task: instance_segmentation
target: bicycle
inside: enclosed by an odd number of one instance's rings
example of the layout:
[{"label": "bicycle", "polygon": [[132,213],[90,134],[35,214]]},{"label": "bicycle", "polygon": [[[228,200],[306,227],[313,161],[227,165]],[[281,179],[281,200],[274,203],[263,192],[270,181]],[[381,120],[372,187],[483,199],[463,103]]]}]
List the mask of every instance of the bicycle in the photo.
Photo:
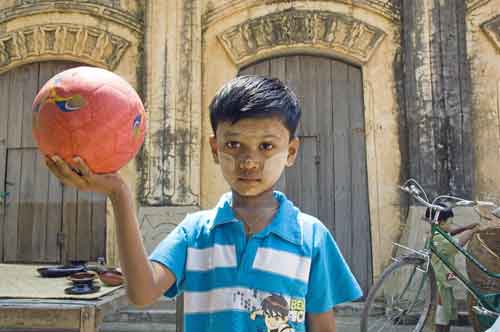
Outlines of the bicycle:
[{"label": "bicycle", "polygon": [[[370,289],[361,316],[361,332],[381,331],[385,332],[391,328],[396,331],[422,331],[431,316],[436,304],[437,294],[436,278],[430,261],[433,256],[443,262],[472,296],[476,303],[472,308],[483,331],[492,326],[500,315],[500,291],[486,294],[477,287],[439,252],[433,243],[434,237],[440,234],[455,247],[457,251],[484,273],[493,278],[500,278],[500,274],[490,272],[479,261],[460,246],[445,232],[441,229],[437,221],[439,213],[434,213],[434,218],[428,220],[431,226],[431,237],[426,243],[423,249],[415,250],[401,245],[395,244],[411,251],[411,253],[399,256],[383,271],[379,279]],[[466,200],[461,198],[448,195],[439,195],[431,203],[424,190],[414,179],[408,179],[400,188],[424,206],[439,212],[447,209],[437,203],[441,201],[446,202],[449,208],[458,207],[473,207],[486,206],[491,207],[493,215],[500,218],[500,209],[492,202]]]}]

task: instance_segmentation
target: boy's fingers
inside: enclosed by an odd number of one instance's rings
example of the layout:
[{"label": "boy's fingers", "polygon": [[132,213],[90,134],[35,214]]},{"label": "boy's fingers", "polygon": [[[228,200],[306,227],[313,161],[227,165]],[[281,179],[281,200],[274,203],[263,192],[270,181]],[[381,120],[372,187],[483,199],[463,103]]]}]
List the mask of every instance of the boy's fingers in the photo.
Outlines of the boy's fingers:
[{"label": "boy's fingers", "polygon": [[46,165],[54,175],[60,179],[63,177],[59,170],[59,169],[56,163],[49,157],[45,156],[45,161]]},{"label": "boy's fingers", "polygon": [[90,170],[85,163],[80,157],[76,157],[73,159],[76,164],[77,167],[83,177],[87,177],[91,176],[91,172]]},{"label": "boy's fingers", "polygon": [[52,158],[54,161],[57,167],[60,171],[60,174],[65,178],[70,178],[72,177],[74,172],[72,170],[69,165],[60,158],[57,156],[53,156]]},{"label": "boy's fingers", "polygon": [[69,185],[69,183],[67,182],[65,177],[60,173],[59,169],[55,163],[49,159],[47,159],[46,162],[47,167],[48,167],[53,174],[57,177],[59,181],[66,185]]},{"label": "boy's fingers", "polygon": [[55,165],[58,170],[59,177],[64,184],[75,186],[80,189],[85,187],[86,183],[81,177],[77,175],[67,163],[57,156],[53,156],[52,159]]}]

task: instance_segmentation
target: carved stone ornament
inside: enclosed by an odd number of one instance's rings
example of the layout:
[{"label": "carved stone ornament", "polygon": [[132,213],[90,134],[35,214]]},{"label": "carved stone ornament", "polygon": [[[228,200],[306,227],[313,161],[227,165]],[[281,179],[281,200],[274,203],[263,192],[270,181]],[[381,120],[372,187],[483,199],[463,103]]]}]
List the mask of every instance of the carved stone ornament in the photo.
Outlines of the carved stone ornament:
[{"label": "carved stone ornament", "polygon": [[488,36],[497,48],[498,51],[500,51],[500,15],[482,24],[481,26],[483,30]]},{"label": "carved stone ornament", "polygon": [[386,34],[380,29],[352,17],[338,13],[323,11],[296,10],[292,9],[249,20],[223,32],[218,37],[232,59],[238,65],[245,64],[258,53],[276,50],[284,48],[288,49],[295,48],[311,48],[324,49],[356,59],[362,63],[366,63]]},{"label": "carved stone ornament", "polygon": [[82,61],[112,70],[116,67],[126,49],[130,46],[130,42],[118,36],[97,28],[73,24],[49,24],[29,27],[2,35],[0,35],[0,72],[7,71],[18,63],[33,61],[40,61],[40,58],[58,58],[65,56],[76,61]]},{"label": "carved stone ornament", "polygon": [[[246,10],[264,5],[272,5],[276,4],[281,6],[284,4],[294,5],[288,0],[232,0],[223,2],[220,5],[215,7],[208,5],[207,9],[202,18],[202,25],[205,30],[211,25],[226,17],[233,16],[237,11]],[[377,15],[380,15],[393,22],[400,22],[400,17],[401,5],[399,1],[389,0],[335,0],[335,2],[365,9]],[[307,1],[303,1],[309,4],[319,0],[311,0]]]},{"label": "carved stone ornament", "polygon": [[26,16],[50,13],[76,13],[90,15],[96,17],[101,17],[107,21],[111,21],[125,26],[134,31],[142,33],[143,27],[143,21],[141,17],[138,17],[127,11],[117,6],[110,6],[110,1],[106,0],[87,0],[83,1],[79,0],[17,0],[16,5],[0,11],[0,23]]}]

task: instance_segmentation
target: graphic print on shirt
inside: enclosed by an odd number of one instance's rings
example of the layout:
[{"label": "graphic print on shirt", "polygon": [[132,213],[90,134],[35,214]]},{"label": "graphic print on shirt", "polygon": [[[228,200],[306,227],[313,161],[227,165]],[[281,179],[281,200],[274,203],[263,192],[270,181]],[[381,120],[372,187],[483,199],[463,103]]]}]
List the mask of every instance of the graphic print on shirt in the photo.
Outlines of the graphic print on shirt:
[{"label": "graphic print on shirt", "polygon": [[263,292],[256,290],[250,290],[246,291],[238,291],[233,294],[233,302],[248,311],[252,320],[259,321],[264,323],[262,328],[257,331],[261,332],[294,332],[293,323],[299,324],[303,324],[305,317],[305,303],[304,299],[296,298]]}]

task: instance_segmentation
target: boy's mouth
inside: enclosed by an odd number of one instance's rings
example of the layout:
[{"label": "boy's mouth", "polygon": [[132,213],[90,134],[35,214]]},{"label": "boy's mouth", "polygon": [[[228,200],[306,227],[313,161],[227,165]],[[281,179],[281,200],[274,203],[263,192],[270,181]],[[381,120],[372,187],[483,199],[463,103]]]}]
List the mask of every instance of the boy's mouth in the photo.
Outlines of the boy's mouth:
[{"label": "boy's mouth", "polygon": [[254,177],[238,177],[239,182],[240,181],[247,182],[255,182],[260,181],[260,178]]}]

